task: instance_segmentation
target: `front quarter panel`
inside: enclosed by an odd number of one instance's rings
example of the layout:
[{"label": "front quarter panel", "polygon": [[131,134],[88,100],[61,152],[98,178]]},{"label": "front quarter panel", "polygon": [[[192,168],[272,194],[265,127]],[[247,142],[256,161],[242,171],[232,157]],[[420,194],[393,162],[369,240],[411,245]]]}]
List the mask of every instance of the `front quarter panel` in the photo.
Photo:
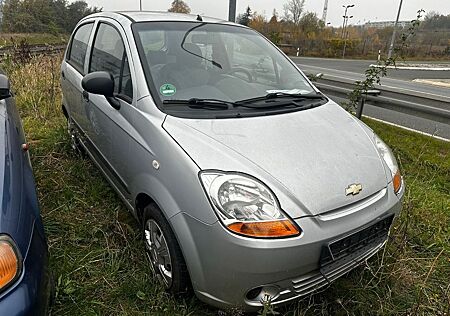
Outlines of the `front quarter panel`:
[{"label": "front quarter panel", "polygon": [[[192,216],[205,223],[214,223],[218,220],[209,203],[204,192],[198,176],[199,168],[188,155],[162,127],[165,117],[156,109],[154,114],[141,111],[135,111],[134,125],[140,137],[132,140],[131,144],[128,164],[129,168],[131,183],[129,188],[134,201],[139,194],[143,193],[151,197],[158,205],[168,219],[183,211],[187,212]],[[152,100],[148,97],[140,101],[139,108],[151,108]]]}]

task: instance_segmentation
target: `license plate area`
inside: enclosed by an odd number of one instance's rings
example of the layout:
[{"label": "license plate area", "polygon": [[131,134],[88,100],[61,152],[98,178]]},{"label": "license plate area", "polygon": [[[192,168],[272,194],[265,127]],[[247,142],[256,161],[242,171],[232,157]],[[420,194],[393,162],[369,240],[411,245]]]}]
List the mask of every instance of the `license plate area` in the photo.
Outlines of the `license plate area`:
[{"label": "license plate area", "polygon": [[393,222],[394,215],[390,215],[360,230],[349,235],[329,243],[323,247],[320,262],[321,267],[349,256],[363,249],[367,249],[371,246],[375,247],[386,240],[388,236],[390,228]]}]

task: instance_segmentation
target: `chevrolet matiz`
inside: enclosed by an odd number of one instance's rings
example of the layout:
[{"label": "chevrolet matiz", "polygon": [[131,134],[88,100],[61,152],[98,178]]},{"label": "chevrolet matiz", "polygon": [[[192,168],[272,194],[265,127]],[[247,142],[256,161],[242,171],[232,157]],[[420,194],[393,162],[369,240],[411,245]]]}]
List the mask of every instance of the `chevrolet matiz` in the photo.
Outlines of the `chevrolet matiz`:
[{"label": "chevrolet matiz", "polygon": [[151,12],[102,12],[83,18],[74,30],[61,67],[63,104],[73,148],[88,155],[98,167],[142,226],[146,253],[155,276],[170,293],[179,294],[191,287],[200,300],[220,308],[236,307],[246,311],[258,310],[265,301],[280,304],[305,296],[339,278],[376,253],[386,244],[394,218],[400,212],[404,186],[396,160],[388,146],[369,128],[319,91],[293,62],[268,40],[252,29],[232,23],[201,16]]}]

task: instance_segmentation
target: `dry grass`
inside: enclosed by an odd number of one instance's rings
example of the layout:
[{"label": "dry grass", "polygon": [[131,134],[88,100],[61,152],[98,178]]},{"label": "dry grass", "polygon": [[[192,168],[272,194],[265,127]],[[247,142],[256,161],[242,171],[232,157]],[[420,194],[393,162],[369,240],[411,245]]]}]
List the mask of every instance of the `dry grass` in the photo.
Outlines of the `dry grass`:
[{"label": "dry grass", "polygon": [[[59,86],[59,57],[36,57],[26,65],[4,64],[12,80],[31,150],[41,207],[50,247],[52,268],[57,278],[57,295],[52,315],[215,315],[219,312],[205,306],[193,297],[183,300],[177,300],[165,294],[152,279],[143,254],[143,247],[136,223],[90,161],[74,157],[70,149],[63,116],[60,112],[61,94]],[[366,121],[392,147],[401,164],[407,185],[404,209],[392,232],[391,239],[386,249],[368,262],[320,293],[305,298],[299,302],[276,310],[284,315],[450,315],[450,144],[376,122]],[[267,308],[267,315],[273,313]]]}]

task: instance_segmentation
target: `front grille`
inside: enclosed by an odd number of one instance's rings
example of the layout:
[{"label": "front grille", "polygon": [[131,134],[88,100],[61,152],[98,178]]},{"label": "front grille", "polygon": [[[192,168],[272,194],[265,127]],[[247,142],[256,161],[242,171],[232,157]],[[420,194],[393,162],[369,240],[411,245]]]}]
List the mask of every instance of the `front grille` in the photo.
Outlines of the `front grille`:
[{"label": "front grille", "polygon": [[307,295],[328,285],[335,280],[349,272],[378,252],[385,243],[386,239],[379,244],[367,246],[354,253],[350,256],[332,263],[321,269],[312,273],[293,280],[292,281],[293,289],[297,296],[298,297]]},{"label": "front grille", "polygon": [[320,261],[321,267],[348,256],[356,252],[361,249],[371,245],[375,245],[386,240],[394,217],[394,214],[379,221],[374,224],[348,236],[330,243],[323,248]]},{"label": "front grille", "polygon": [[325,245],[323,249],[320,261],[320,269],[299,278],[292,280],[293,290],[297,297],[304,296],[328,285],[340,277],[344,275],[375,254],[387,241],[389,230],[393,221],[394,215],[392,215],[380,220],[377,222],[350,235]]}]

